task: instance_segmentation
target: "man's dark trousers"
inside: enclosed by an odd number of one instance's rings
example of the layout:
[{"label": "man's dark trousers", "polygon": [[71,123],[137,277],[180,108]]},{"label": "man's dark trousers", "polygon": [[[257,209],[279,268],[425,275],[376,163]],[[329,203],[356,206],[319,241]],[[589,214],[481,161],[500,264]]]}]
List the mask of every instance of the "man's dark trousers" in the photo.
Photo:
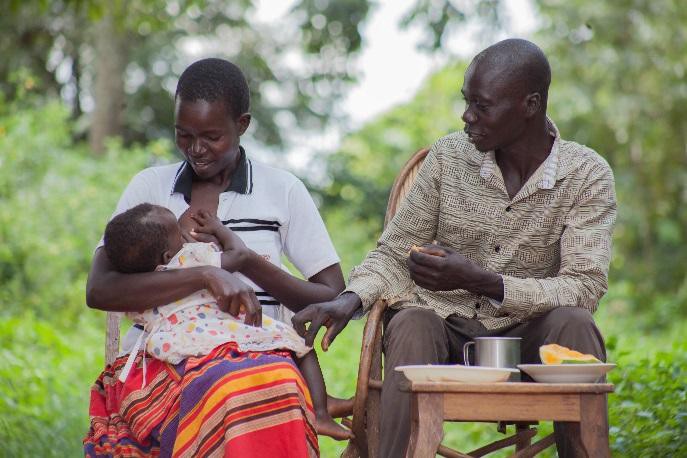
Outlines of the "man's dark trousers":
[{"label": "man's dark trousers", "polygon": [[[453,315],[443,319],[432,311],[414,307],[400,310],[388,309],[385,317],[384,342],[384,378],[381,401],[380,458],[396,458],[405,456],[410,430],[410,394],[399,390],[399,383],[404,380],[404,375],[393,370],[395,366],[418,364],[448,364],[463,363],[462,350],[464,344],[475,337],[488,336],[522,337],[521,350],[522,363],[540,363],[539,348],[543,344],[556,343],[586,353],[591,354],[605,362],[606,356],[603,339],[589,311],[578,307],[560,307],[524,323],[495,331],[487,330],[477,319],[468,319]],[[554,427],[559,456],[563,458],[584,456],[579,435],[567,430],[563,424],[555,422]]]}]

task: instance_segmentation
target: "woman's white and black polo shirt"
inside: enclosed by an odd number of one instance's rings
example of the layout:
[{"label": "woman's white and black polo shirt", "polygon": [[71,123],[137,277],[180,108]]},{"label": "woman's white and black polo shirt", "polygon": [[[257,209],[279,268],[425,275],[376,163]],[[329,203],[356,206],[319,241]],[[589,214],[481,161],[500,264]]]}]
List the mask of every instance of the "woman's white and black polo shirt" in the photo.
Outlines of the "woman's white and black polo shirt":
[{"label": "woman's white and black polo shirt", "polygon": [[[255,162],[247,157],[242,148],[238,167],[231,178],[229,187],[220,194],[217,215],[223,223],[234,231],[245,242],[248,247],[274,264],[286,270],[282,262],[282,253],[297,268],[306,279],[340,261],[321,217],[309,193],[301,181],[289,172]],[[122,195],[113,216],[142,203],[151,203],[169,208],[178,219],[189,207],[194,170],[185,162],[148,168],[135,175]],[[291,312],[247,278],[242,278],[255,289],[265,314],[290,324]]]}]

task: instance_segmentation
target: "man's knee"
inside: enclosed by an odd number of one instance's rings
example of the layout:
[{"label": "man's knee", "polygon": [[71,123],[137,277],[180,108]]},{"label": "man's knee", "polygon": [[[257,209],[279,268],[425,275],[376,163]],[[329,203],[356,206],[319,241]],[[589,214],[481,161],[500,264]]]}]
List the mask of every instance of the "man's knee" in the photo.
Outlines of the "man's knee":
[{"label": "man's knee", "polygon": [[594,321],[592,314],[588,310],[578,307],[559,307],[548,313],[544,318],[543,326],[544,332],[544,343],[557,343],[585,353],[589,353],[604,361],[606,357],[605,344],[602,336]]},{"label": "man's knee", "polygon": [[416,334],[424,334],[428,331],[439,329],[443,327],[443,319],[433,311],[415,307],[399,310],[391,319],[387,327],[386,332],[391,335],[398,333],[403,334],[407,333]]},{"label": "man's knee", "polygon": [[550,311],[543,317],[546,326],[560,329],[567,328],[578,329],[590,326],[595,326],[595,323],[592,314],[587,310],[580,307],[559,307]]},{"label": "man's knee", "polygon": [[425,346],[435,344],[444,341],[446,332],[443,319],[433,311],[420,308],[414,307],[401,310],[394,315],[389,322],[384,332],[384,339],[386,348],[392,347],[396,350],[403,351],[409,347]]}]

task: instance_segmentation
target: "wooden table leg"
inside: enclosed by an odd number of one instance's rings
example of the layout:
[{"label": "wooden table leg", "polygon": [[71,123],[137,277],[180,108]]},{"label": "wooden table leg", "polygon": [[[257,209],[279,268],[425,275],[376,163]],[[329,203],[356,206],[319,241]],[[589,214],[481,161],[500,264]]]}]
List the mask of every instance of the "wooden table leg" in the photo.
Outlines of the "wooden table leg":
[{"label": "wooden table leg", "polygon": [[609,434],[607,400],[607,396],[604,394],[582,394],[580,397],[580,417],[581,415],[580,428],[581,440],[588,457],[610,458]]},{"label": "wooden table leg", "polygon": [[412,393],[411,398],[411,434],[406,457],[409,458],[434,458],[443,437],[443,393],[421,393]]}]

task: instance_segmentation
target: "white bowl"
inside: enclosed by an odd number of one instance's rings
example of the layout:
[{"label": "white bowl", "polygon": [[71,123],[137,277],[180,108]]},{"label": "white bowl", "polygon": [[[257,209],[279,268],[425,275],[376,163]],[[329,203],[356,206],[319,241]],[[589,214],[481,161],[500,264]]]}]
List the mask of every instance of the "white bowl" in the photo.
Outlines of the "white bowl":
[{"label": "white bowl", "polygon": [[521,370],[531,376],[536,382],[549,383],[595,383],[608,372],[613,369],[616,365],[611,363],[581,363],[579,364],[553,364],[549,365],[543,364],[521,364],[517,366]]},{"label": "white bowl", "polygon": [[504,368],[497,368],[478,366],[450,365],[410,365],[406,366],[399,366],[394,369],[403,373],[410,381],[417,382],[456,382],[473,383],[506,382],[512,373],[518,373],[518,369]]}]

